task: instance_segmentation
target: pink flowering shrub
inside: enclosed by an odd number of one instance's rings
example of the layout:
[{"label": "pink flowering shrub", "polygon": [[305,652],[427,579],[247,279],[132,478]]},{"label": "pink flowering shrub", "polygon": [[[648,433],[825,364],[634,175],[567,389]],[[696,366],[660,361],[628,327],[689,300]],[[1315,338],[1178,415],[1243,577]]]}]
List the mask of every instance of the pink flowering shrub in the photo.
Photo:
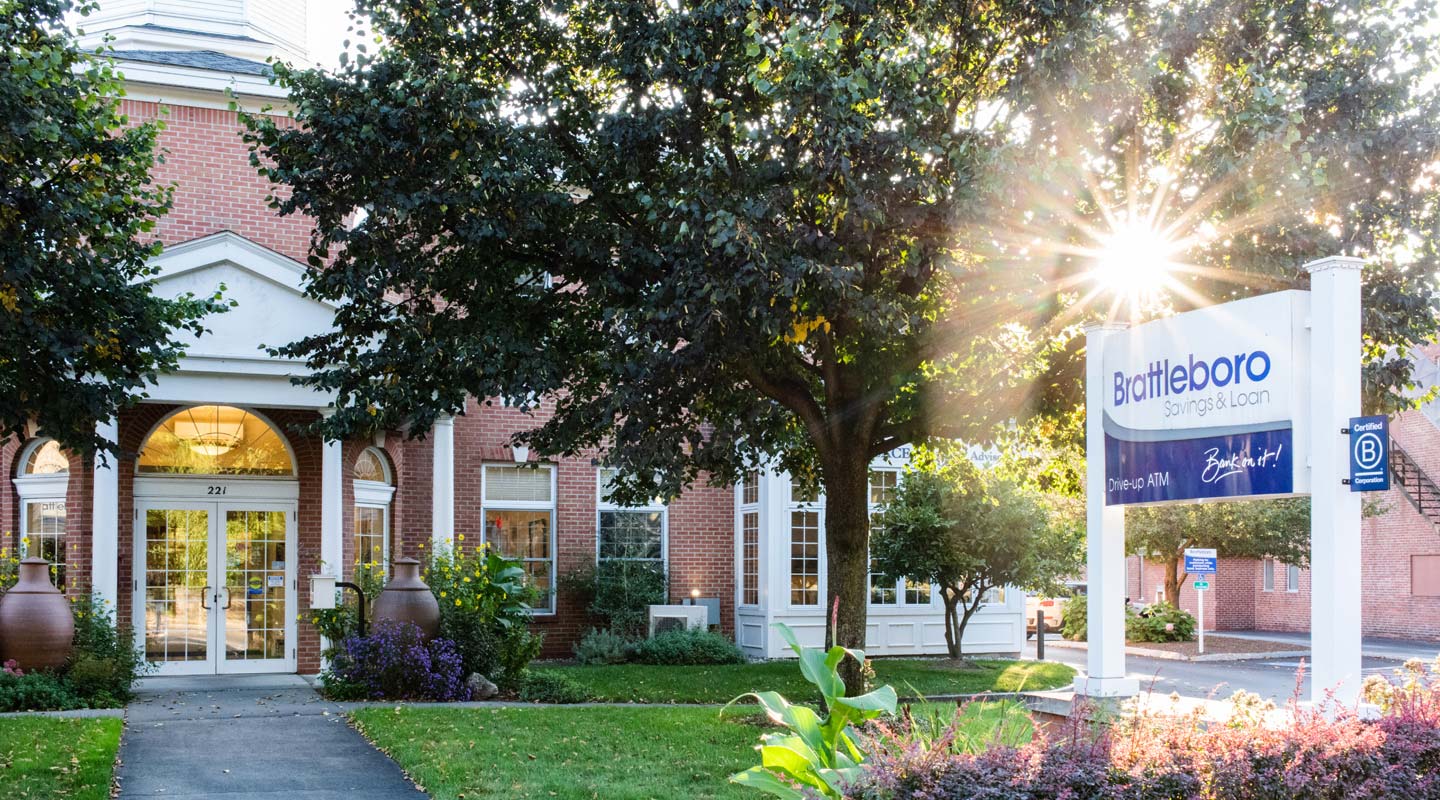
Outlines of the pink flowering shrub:
[{"label": "pink flowering shrub", "polygon": [[1167,717],[1146,715],[1119,719],[1109,726],[1074,726],[1066,734],[1046,739],[1042,733],[1023,746],[999,746],[969,754],[938,740],[908,736],[902,729],[878,727],[871,731],[870,756],[861,777],[845,794],[852,800],[1363,800],[1440,798],[1440,691],[1431,685],[1413,686],[1371,722],[1346,713],[1333,720],[1309,711],[1288,712],[1267,726],[1262,719],[1274,709],[1263,706],[1253,696],[1237,698],[1235,715],[1226,723],[1203,723],[1198,716]]}]

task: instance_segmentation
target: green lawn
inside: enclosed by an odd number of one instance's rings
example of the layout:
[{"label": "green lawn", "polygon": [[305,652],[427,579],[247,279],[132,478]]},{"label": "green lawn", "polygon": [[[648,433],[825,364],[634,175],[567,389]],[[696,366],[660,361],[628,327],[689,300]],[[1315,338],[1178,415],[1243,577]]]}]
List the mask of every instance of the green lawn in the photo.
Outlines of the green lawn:
[{"label": "green lawn", "polygon": [[[776,661],[737,665],[709,666],[659,666],[632,664],[609,666],[547,666],[540,669],[562,672],[587,687],[595,700],[613,702],[663,703],[724,703],[748,691],[775,690],[794,702],[818,700],[814,687],[805,681],[794,661]],[[973,668],[956,669],[947,662],[933,660],[885,659],[872,661],[876,674],[875,685],[890,683],[902,697],[1050,689],[1069,684],[1075,673],[1071,667],[1051,662],[984,660],[972,662]]]},{"label": "green lawn", "polygon": [[110,796],[112,774],[123,721],[117,718],[85,719],[68,719],[37,717],[0,717],[0,796],[9,800],[20,798],[63,798],[67,800],[103,800]]},{"label": "green lawn", "polygon": [[[435,800],[494,798],[581,800],[648,800],[662,798],[758,800],[760,793],[727,783],[730,775],[757,763],[755,747],[766,728],[764,720],[754,709],[732,709],[722,714],[714,707],[558,707],[473,709],[411,707],[362,709],[351,714],[356,727],[399,763]],[[999,703],[970,705],[965,730],[972,737],[993,729],[1001,714],[1020,713]],[[954,707],[950,706],[923,710],[949,721]],[[1018,720],[1005,738],[1012,740],[1018,727],[1028,737],[1028,720]]]}]

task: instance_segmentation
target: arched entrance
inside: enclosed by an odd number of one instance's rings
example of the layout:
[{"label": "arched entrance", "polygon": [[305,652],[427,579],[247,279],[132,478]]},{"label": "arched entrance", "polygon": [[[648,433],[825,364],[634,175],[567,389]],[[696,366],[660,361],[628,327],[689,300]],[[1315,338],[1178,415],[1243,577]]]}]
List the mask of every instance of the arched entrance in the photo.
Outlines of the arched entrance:
[{"label": "arched entrance", "polygon": [[232,406],[207,405],[185,408],[165,418],[147,437],[138,457],[135,490],[134,626],[147,660],[157,663],[161,675],[273,672],[293,672],[296,668],[296,509],[298,493],[295,458],[287,441],[276,427],[256,413]]}]

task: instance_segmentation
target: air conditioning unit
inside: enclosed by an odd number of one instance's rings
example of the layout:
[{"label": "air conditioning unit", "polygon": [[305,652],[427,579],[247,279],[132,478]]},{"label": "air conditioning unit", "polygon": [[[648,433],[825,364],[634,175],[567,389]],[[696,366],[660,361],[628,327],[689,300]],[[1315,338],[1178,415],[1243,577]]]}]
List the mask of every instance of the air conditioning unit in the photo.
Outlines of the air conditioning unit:
[{"label": "air conditioning unit", "polygon": [[657,634],[671,630],[696,629],[705,629],[707,619],[707,610],[704,606],[690,605],[649,605],[649,635],[653,637]]}]

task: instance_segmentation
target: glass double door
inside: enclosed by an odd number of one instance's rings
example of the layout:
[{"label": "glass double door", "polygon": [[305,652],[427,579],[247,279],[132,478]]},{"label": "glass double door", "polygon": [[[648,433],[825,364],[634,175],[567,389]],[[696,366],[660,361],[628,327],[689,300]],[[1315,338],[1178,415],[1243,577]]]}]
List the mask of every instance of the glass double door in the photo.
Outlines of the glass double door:
[{"label": "glass double door", "polygon": [[138,509],[136,619],[146,659],[159,665],[160,675],[295,671],[295,506],[286,504],[170,503],[151,503]]}]

